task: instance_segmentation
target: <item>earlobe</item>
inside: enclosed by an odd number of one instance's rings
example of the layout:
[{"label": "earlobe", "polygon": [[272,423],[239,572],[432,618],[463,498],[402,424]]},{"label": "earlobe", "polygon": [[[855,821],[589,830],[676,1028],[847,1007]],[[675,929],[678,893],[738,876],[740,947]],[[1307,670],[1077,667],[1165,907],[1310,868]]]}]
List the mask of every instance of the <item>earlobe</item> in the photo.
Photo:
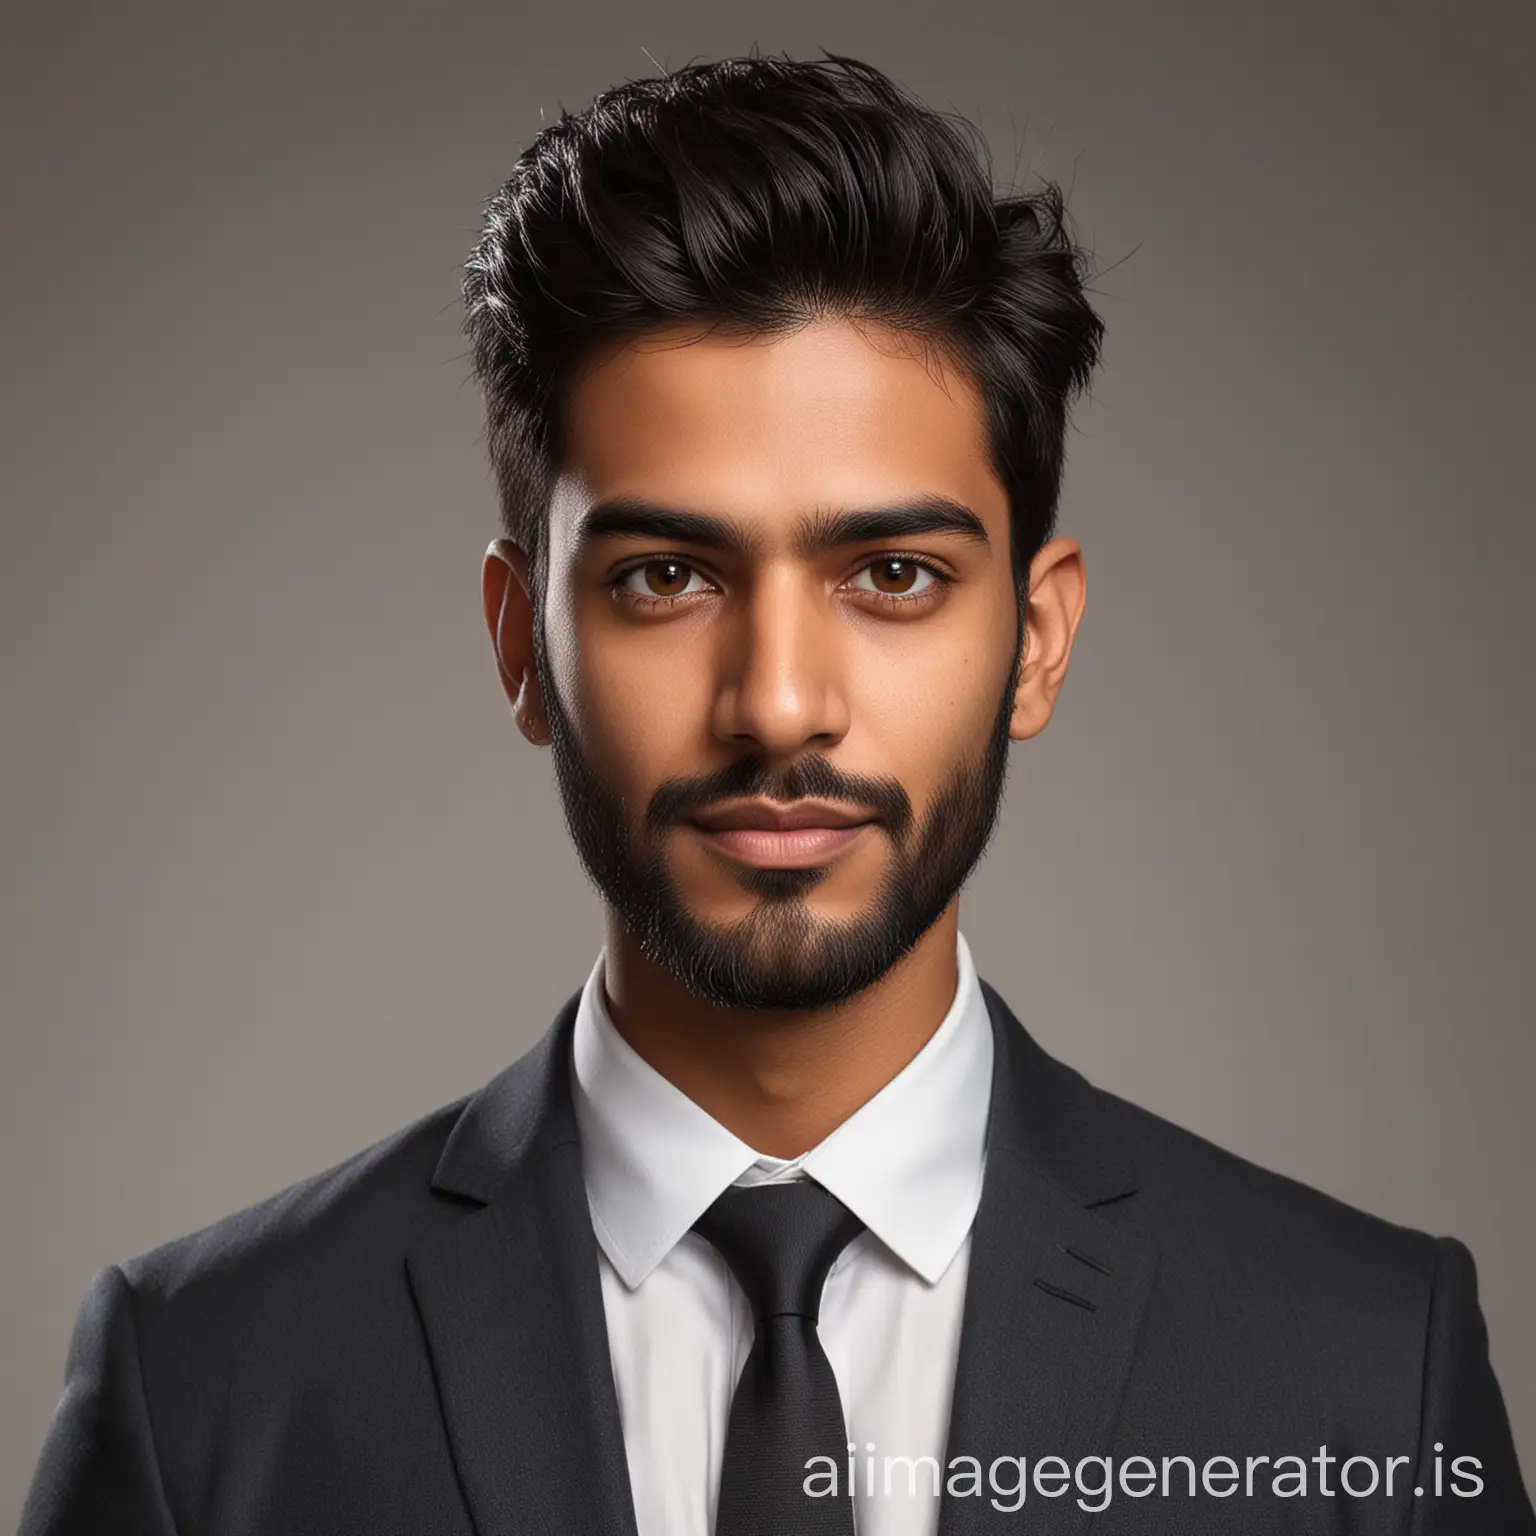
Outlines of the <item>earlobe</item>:
[{"label": "earlobe", "polygon": [[1052,701],[1042,691],[1038,676],[1023,680],[1016,695],[1009,733],[1011,739],[1017,741],[1028,740],[1039,734],[1049,721],[1052,711]]},{"label": "earlobe", "polygon": [[[1057,635],[1047,635],[1033,664],[1025,662],[1021,665],[1020,680],[1015,695],[1009,736],[1015,740],[1026,740],[1037,736],[1050,723],[1056,702],[1065,680],[1070,649],[1070,636],[1061,644]],[[1037,647],[1026,646],[1026,654]]]},{"label": "earlobe", "polygon": [[1026,740],[1037,734],[1044,722],[1036,719],[1035,702],[1038,684],[1031,676],[1028,664],[1034,649],[1027,625],[1022,637],[1018,671],[1018,682],[1014,692],[1012,713],[1009,728],[1010,740]]},{"label": "earlobe", "polygon": [[487,548],[482,567],[482,603],[501,682],[520,731],[534,745],[548,745],[551,739],[533,659],[531,601],[528,588],[526,555],[507,539],[497,539]]},{"label": "earlobe", "polygon": [[1025,656],[1030,659],[1022,663],[1009,734],[1013,740],[1025,740],[1038,735],[1052,719],[1055,703],[1065,681],[1072,647],[1086,602],[1086,583],[1081,550],[1075,540],[1058,537],[1044,545],[1031,565],[1029,615],[1026,621]]}]

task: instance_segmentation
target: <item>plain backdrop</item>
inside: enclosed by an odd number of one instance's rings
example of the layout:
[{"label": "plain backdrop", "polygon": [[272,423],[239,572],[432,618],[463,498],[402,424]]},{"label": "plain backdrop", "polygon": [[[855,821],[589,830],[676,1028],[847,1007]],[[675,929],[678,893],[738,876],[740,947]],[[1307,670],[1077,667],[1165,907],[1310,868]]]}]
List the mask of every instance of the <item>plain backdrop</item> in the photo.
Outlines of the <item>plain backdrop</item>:
[{"label": "plain backdrop", "polygon": [[92,1271],[267,1196],[478,1086],[530,1045],[594,960],[600,909],[568,846],[549,761],[512,726],[479,614],[478,564],[497,523],[479,412],[459,332],[461,268],[486,201],[541,123],[622,79],[746,51],[855,54],[983,128],[1001,185],[1055,177],[1099,266],[1106,363],[1073,432],[1061,528],[1084,545],[1090,601],[1057,717],[1041,739],[1015,748],[1004,824],[961,905],[976,961],[1044,1044],[1098,1082],[1240,1153],[1386,1217],[1469,1243],[1527,1477],[1536,1471],[1536,1227],[1531,1193],[1532,535],[1532,9],[1525,4],[917,1],[905,4],[517,3],[177,5],[15,7],[0,62],[7,169],[0,258],[3,719],[0,965],[5,1112],[0,1507],[18,1509],[57,1396],[74,1312]]}]

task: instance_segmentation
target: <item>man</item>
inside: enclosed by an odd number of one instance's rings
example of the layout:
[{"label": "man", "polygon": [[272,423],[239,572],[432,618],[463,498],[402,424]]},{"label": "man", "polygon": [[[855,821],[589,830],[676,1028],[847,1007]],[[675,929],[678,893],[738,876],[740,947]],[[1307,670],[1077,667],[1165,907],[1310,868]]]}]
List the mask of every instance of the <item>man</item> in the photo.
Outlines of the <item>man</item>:
[{"label": "man", "polygon": [[1068,403],[1095,366],[1100,336],[1054,191],[999,200],[961,131],[852,59],[802,64],[750,57],[625,86],[542,132],[491,206],[464,285],[506,528],[484,559],[483,602],[501,679],[523,735],[550,748],[576,852],[607,903],[606,944],[538,1046],[477,1093],[251,1210],[96,1274],[80,1309],[66,1382],[22,1523],[24,1536],[88,1532],[237,1536],[833,1533],[1106,1532],[1536,1532],[1489,1359],[1471,1255],[1459,1242],[1392,1226],[1226,1153],[1096,1088],[1044,1053],[977,970],[958,927],[958,894],[995,826],[1010,745],[1043,730],[1062,686],[1086,594],[1081,549],[1053,532]]}]

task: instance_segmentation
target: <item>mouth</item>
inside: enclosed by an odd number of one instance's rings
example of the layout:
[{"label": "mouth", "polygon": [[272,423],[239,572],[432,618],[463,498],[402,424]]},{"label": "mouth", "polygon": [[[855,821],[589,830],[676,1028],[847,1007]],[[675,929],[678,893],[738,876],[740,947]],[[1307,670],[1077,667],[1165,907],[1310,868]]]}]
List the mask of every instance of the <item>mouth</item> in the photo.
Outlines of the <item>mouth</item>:
[{"label": "mouth", "polygon": [[868,832],[875,822],[868,814],[824,803],[803,802],[786,808],[763,800],[707,810],[688,823],[716,851],[740,863],[766,868],[816,867],[831,861]]}]

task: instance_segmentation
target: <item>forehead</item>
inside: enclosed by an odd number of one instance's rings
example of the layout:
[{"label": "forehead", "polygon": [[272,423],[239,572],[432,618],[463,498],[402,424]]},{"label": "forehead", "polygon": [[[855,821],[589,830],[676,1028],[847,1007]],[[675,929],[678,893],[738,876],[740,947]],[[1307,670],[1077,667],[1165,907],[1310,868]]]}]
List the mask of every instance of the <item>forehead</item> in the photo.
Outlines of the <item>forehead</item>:
[{"label": "forehead", "polygon": [[1003,506],[1003,493],[987,463],[982,402],[971,380],[892,330],[827,319],[771,339],[667,330],[603,350],[574,384],[568,399],[563,482],[581,501],[634,493],[751,517],[792,516],[815,504],[859,504],[879,496],[934,492],[970,505],[983,517]]}]

